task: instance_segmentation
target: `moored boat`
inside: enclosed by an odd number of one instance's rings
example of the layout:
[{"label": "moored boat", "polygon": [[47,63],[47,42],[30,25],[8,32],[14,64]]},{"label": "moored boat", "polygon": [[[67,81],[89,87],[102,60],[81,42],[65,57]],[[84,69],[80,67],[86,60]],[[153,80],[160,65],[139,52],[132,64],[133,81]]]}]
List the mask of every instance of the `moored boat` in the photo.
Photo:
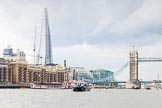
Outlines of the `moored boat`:
[{"label": "moored boat", "polygon": [[61,89],[62,83],[58,83],[56,82],[54,83],[30,83],[30,88],[35,89]]},{"label": "moored boat", "polygon": [[63,89],[72,89],[72,88],[75,84],[73,82],[69,82],[67,81],[63,83],[61,87]]}]

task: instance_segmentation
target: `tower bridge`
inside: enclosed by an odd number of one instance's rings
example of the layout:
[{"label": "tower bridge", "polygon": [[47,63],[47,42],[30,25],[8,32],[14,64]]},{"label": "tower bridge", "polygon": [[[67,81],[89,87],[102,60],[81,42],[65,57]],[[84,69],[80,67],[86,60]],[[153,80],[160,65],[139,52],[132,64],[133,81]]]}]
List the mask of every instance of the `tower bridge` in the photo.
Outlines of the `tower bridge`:
[{"label": "tower bridge", "polygon": [[162,62],[162,58],[158,57],[154,57],[142,58],[138,57],[138,52],[134,47],[134,46],[130,49],[129,54],[129,59],[130,57],[129,62],[129,79],[126,83],[126,88],[141,88],[141,84],[139,83],[141,83],[138,79],[138,63],[141,62]]},{"label": "tower bridge", "polygon": [[[98,84],[103,84],[118,83],[126,83],[126,88],[141,88],[141,84],[152,83],[154,83],[154,81],[139,81],[138,76],[138,68],[139,62],[162,62],[162,58],[160,57],[140,57],[138,56],[138,52],[135,48],[134,46],[130,49],[129,54],[129,61],[125,64],[118,70],[114,73],[114,76],[110,76],[106,78],[99,80],[93,83]],[[127,81],[109,81],[106,79],[110,79],[109,78],[118,76],[126,67],[128,67],[129,65],[129,80]],[[161,81],[160,83],[162,83]]]}]

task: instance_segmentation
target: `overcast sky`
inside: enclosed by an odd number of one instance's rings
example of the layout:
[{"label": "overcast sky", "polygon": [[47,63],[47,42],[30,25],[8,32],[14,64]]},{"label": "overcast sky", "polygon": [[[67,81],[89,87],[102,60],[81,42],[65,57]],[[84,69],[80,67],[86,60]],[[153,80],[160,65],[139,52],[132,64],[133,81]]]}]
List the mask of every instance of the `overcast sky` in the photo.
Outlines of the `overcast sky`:
[{"label": "overcast sky", "polygon": [[[31,64],[33,61],[33,57],[27,55],[33,55],[33,51],[35,30],[35,26],[37,26],[37,36],[36,47],[38,52],[39,37],[40,35],[41,21],[44,15],[43,10],[44,6],[48,8],[48,13],[51,32],[52,39],[53,53],[53,59],[54,63],[63,64],[63,60],[66,59],[68,66],[82,66],[88,69],[107,69],[115,72],[121,67],[129,60],[128,57],[129,49],[134,45],[139,52],[139,57],[162,57],[162,0],[0,0],[0,35],[1,39],[0,46],[0,53],[2,57],[3,50],[7,45],[11,45],[14,50],[19,49],[25,52],[27,56],[26,57]],[[162,80],[162,62],[153,63],[139,63],[139,79],[150,80],[157,79],[158,74]],[[117,77],[118,80],[128,80],[128,68]],[[42,44],[43,47],[43,41]]]}]

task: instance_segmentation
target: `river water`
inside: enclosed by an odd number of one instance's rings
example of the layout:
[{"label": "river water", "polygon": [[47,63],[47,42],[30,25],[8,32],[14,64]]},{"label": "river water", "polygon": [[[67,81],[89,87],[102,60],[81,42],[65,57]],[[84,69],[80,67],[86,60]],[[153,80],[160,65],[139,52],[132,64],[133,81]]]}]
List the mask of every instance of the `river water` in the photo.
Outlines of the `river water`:
[{"label": "river water", "polygon": [[0,108],[162,108],[162,90],[137,90],[117,89],[93,89],[89,92],[74,92],[71,90],[55,90],[35,89],[0,89]]}]

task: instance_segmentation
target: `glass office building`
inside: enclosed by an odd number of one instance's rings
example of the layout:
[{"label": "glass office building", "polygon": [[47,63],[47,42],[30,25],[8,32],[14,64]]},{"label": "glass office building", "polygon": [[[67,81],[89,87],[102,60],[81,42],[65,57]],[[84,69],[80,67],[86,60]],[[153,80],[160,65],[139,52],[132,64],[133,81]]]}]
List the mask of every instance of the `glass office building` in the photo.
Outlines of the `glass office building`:
[{"label": "glass office building", "polygon": [[83,81],[92,80],[93,79],[93,75],[86,69],[83,67],[69,67],[68,70],[69,76],[68,74],[69,78],[67,79],[72,80],[85,80]]},{"label": "glass office building", "polygon": [[93,76],[94,83],[95,82],[107,82],[114,81],[114,76],[112,71],[102,69],[98,69],[96,70],[90,70],[90,71]]}]

